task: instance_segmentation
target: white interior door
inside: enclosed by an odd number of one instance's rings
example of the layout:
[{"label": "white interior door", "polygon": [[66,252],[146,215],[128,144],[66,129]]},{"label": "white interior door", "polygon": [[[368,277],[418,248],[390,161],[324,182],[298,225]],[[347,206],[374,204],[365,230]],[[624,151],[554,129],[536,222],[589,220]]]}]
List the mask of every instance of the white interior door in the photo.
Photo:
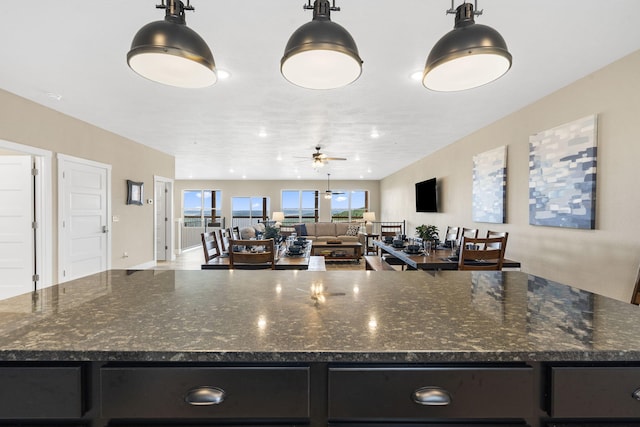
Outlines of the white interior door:
[{"label": "white interior door", "polygon": [[31,156],[0,156],[0,299],[26,293],[34,290],[34,274],[35,270],[34,257],[34,237],[32,225],[34,220],[33,191],[32,160]]},{"label": "white interior door", "polygon": [[65,156],[60,156],[59,164],[60,216],[60,282],[66,281],[107,270],[110,266],[109,258],[110,242],[108,234],[109,196],[110,167],[81,159],[76,159]]},{"label": "white interior door", "polygon": [[166,223],[168,219],[166,214],[167,186],[166,182],[156,181],[155,184],[155,207],[156,219],[155,223],[156,245],[156,261],[165,261],[171,258],[167,256],[168,243],[167,240]]}]

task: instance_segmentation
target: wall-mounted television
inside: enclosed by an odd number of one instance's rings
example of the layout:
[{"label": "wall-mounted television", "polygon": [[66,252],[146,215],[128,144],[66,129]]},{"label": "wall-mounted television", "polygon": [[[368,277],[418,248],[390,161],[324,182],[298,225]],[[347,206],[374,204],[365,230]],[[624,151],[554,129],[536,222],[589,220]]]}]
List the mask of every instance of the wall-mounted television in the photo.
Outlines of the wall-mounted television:
[{"label": "wall-mounted television", "polygon": [[432,178],[415,184],[416,212],[438,212],[438,204],[437,187],[436,178]]}]

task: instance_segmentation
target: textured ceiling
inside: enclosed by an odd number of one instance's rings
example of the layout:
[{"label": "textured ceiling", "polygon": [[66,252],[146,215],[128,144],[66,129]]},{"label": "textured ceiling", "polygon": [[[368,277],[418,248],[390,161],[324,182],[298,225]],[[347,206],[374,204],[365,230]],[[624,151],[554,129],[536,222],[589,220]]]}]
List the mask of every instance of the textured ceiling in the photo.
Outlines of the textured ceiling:
[{"label": "textured ceiling", "polygon": [[[5,16],[0,32],[3,41],[0,71],[0,88],[175,156],[177,179],[325,179],[328,171],[334,179],[379,179],[640,48],[640,26],[635,23],[638,0],[540,0],[528,2],[512,0],[481,0],[478,5],[485,13],[475,21],[497,29],[505,39],[513,56],[513,67],[506,76],[484,87],[456,93],[434,93],[408,77],[414,71],[421,70],[432,45],[453,26],[453,16],[444,13],[451,5],[448,0],[336,0],[342,11],[333,13],[331,19],[345,27],[355,39],[364,62],[362,77],[350,86],[327,91],[311,91],[291,85],[279,73],[280,58],[291,32],[311,19],[311,11],[302,11],[303,0],[192,0],[196,12],[187,12],[187,25],[200,34],[210,46],[218,67],[231,72],[231,77],[205,89],[178,89],[147,81],[128,69],[125,58],[134,34],[147,22],[163,19],[164,11],[155,9],[156,0],[69,0],[63,1],[23,0],[2,2]],[[311,155],[318,143],[326,154],[349,160],[332,162],[319,173],[311,168]]]}]

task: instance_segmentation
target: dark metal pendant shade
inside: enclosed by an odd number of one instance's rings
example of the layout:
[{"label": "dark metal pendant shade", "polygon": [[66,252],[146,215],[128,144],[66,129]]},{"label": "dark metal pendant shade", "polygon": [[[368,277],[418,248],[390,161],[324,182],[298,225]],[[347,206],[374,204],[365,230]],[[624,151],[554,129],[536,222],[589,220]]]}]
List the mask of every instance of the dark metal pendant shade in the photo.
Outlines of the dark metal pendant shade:
[{"label": "dark metal pendant shade", "polygon": [[491,27],[475,23],[473,16],[473,6],[469,3],[464,3],[457,8],[454,29],[447,33],[435,44],[428,57],[423,75],[423,86],[436,91],[456,91],[468,89],[484,85],[497,79],[506,73],[511,67],[512,57],[502,36]]},{"label": "dark metal pendant shade", "polygon": [[[187,88],[199,88],[212,85],[217,81],[214,58],[206,42],[194,31],[186,26],[183,10],[178,13],[172,11],[168,8],[165,20],[152,22],[141,28],[134,37],[127,58],[128,65],[138,74],[148,79],[168,85]],[[182,8],[182,2],[175,2]]]},{"label": "dark metal pendant shade", "polygon": [[362,62],[354,39],[344,27],[330,20],[328,0],[316,0],[314,7],[314,15],[313,20],[299,27],[291,36],[285,48],[284,54],[281,60],[281,72],[285,79],[298,86],[313,89],[330,89],[345,86],[358,79],[362,70]]}]

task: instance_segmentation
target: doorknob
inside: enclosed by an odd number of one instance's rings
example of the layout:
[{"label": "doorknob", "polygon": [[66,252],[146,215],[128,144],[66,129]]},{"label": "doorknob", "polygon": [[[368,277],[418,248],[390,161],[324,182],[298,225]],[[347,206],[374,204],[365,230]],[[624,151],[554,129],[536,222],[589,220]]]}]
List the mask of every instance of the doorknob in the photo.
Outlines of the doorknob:
[{"label": "doorknob", "polygon": [[103,233],[107,233],[109,231],[107,226],[105,225],[106,226],[102,226],[102,231]]}]

